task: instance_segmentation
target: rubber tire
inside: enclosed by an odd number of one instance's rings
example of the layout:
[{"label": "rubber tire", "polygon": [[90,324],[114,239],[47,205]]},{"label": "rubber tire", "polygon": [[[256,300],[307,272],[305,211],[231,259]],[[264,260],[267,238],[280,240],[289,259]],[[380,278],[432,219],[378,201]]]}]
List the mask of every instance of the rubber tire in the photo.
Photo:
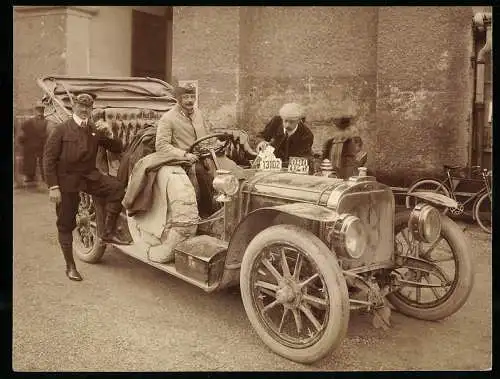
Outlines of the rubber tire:
[{"label": "rubber tire", "polygon": [[[349,320],[349,302],[348,291],[345,279],[335,256],[320,239],[310,232],[294,225],[274,225],[257,234],[252,240],[248,246],[243,257],[240,274],[240,290],[247,316],[258,335],[269,348],[276,353],[295,362],[310,364],[319,360],[339,346],[346,334]],[[297,247],[311,259],[322,269],[322,273],[330,298],[330,305],[329,322],[323,335],[314,345],[301,349],[297,349],[282,345],[271,336],[262,325],[256,310],[253,305],[250,284],[250,272],[257,256],[263,248],[273,243],[285,241]]]},{"label": "rubber tire", "polygon": [[[106,243],[102,242],[99,237],[95,237],[94,240],[95,242],[91,249],[85,249],[74,243],[74,251],[79,260],[83,261],[87,263],[95,264],[100,262],[105,252],[106,248]],[[79,237],[74,235],[74,240]],[[77,233],[75,229],[74,233]]]},{"label": "rubber tire", "polygon": [[484,231],[489,234],[492,234],[492,230],[484,226],[480,220],[479,213],[479,209],[482,202],[486,200],[490,202],[490,210],[491,208],[491,199],[489,198],[489,194],[486,192],[479,198],[475,205],[474,210],[474,216],[476,221],[483,231]]},{"label": "rubber tire", "polygon": [[[449,189],[439,181],[435,179],[429,178],[427,179],[421,179],[417,181],[409,187],[407,193],[411,193],[416,191],[414,190],[421,185],[425,183],[431,184],[431,183],[436,185],[437,186],[441,186],[443,189],[443,194],[449,197],[450,197]],[[412,197],[406,196],[405,201],[406,208],[410,209],[413,208],[410,203],[410,198]],[[442,214],[446,214],[448,212],[448,208],[445,208]]]},{"label": "rubber tire", "polygon": [[[418,319],[434,321],[443,319],[453,314],[459,310],[467,300],[472,289],[474,280],[473,263],[473,258],[469,247],[464,236],[463,232],[457,224],[446,215],[441,215],[441,235],[446,239],[458,258],[458,281],[452,293],[444,303],[434,308],[423,309],[414,307],[406,303],[392,293],[387,295],[388,301],[401,313]],[[395,218],[395,235],[408,225],[410,211],[406,210],[397,214]]]},{"label": "rubber tire", "polygon": [[[78,240],[78,233],[76,228],[73,232],[73,243],[75,255],[79,258],[78,259],[84,262],[92,264],[99,263],[103,256],[107,245],[96,235],[98,230],[94,229],[94,245],[90,248],[85,248],[77,243],[74,242]],[[96,203],[92,196],[86,194],[84,195],[89,197],[88,201],[91,203],[94,203],[96,214],[97,218],[97,211],[100,204]]]}]

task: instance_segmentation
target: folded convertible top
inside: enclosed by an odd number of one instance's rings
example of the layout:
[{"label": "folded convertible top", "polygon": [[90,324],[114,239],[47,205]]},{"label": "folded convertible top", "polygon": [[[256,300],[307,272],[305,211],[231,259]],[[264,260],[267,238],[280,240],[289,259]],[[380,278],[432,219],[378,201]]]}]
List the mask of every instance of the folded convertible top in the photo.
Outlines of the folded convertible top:
[{"label": "folded convertible top", "polygon": [[176,103],[172,86],[164,81],[153,78],[127,77],[81,77],[59,76],[47,76],[37,80],[38,84],[44,92],[43,101],[47,107],[46,115],[58,122],[65,120],[71,113],[74,93],[88,91],[94,93],[97,97],[94,104],[94,109],[119,108],[133,108],[163,112],[172,108]]}]

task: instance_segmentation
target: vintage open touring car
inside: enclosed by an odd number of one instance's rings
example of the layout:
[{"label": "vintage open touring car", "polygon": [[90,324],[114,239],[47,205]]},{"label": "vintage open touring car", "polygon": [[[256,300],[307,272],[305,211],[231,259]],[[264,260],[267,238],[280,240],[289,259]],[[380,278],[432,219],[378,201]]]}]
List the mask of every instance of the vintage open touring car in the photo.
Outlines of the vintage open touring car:
[{"label": "vintage open touring car", "polygon": [[[190,149],[215,167],[213,186],[218,207],[214,213],[202,218],[197,211],[195,193],[182,167],[166,165],[158,169],[148,210],[144,212],[123,212],[118,231],[133,240],[132,245],[116,246],[120,251],[209,292],[239,285],[245,310],[251,324],[264,343],[277,354],[297,362],[312,363],[332,352],[345,337],[351,310],[372,312],[375,326],[388,327],[391,308],[409,316],[425,320],[440,320],[459,310],[468,298],[473,284],[473,265],[469,247],[462,231],[452,220],[438,211],[440,206],[453,206],[453,200],[437,194],[412,193],[419,200],[413,209],[397,211],[391,188],[379,182],[361,166],[358,173],[347,178],[332,177],[326,164],[321,171],[309,172],[299,160],[283,170],[271,154],[247,157],[242,154],[241,144],[249,145],[244,132],[224,131],[200,138]],[[127,148],[144,140],[137,139],[146,128],[153,127],[158,118],[175,104],[170,85],[160,80],[148,78],[99,78],[44,77],[37,81],[45,93],[46,116],[56,123],[70,116],[73,92],[87,90],[97,94],[93,118],[106,120]],[[102,257],[107,246],[99,239],[103,207],[100,200],[81,194],[75,237],[75,252],[82,261],[96,264]],[[99,167],[109,175],[115,175],[122,157],[103,154],[105,163]],[[132,169],[130,176],[144,174],[144,163],[152,153],[141,158]]]}]

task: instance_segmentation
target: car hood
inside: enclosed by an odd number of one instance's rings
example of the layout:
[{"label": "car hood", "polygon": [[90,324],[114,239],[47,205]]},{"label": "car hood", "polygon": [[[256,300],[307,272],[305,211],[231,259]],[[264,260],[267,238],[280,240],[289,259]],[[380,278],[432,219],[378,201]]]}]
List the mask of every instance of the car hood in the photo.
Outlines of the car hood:
[{"label": "car hood", "polygon": [[262,171],[257,173],[248,183],[248,188],[253,195],[258,195],[280,199],[287,199],[291,201],[297,201],[321,204],[325,203],[332,191],[344,183],[344,179],[331,178],[319,176],[301,175],[285,172],[270,172]]},{"label": "car hood", "polygon": [[[244,191],[254,196],[269,200],[271,204],[277,202],[300,202],[311,203],[328,207],[334,209],[338,209],[339,204],[346,198],[359,193],[365,194],[369,197],[381,192],[381,196],[387,196],[393,200],[392,192],[389,187],[381,183],[377,182],[375,178],[371,176],[362,177],[352,177],[347,180],[320,176],[302,175],[286,172],[257,171],[253,177],[246,182]],[[354,198],[356,202],[357,195]]]},{"label": "car hood", "polygon": [[72,95],[79,92],[88,91],[93,93],[97,96],[94,105],[94,109],[119,108],[136,108],[161,112],[171,109],[176,103],[173,87],[169,84],[161,80],[153,78],[137,77],[81,77],[59,76],[49,76],[38,79],[37,83],[44,92],[43,101],[49,109],[50,114],[61,121],[71,114],[72,104]]}]

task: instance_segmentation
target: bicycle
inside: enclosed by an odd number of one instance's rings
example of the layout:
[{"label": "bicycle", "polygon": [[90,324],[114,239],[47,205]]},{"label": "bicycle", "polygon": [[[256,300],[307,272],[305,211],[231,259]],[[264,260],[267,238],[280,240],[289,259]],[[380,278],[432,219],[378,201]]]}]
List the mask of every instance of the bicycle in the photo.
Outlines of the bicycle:
[{"label": "bicycle", "polygon": [[[493,171],[485,169],[481,170],[481,166],[472,166],[473,173],[481,171],[481,179],[466,178],[452,175],[453,172],[459,169],[464,169],[460,166],[454,166],[444,165],[445,179],[428,178],[420,179],[410,186],[407,193],[421,191],[441,193],[457,201],[458,205],[456,208],[445,208],[442,214],[446,214],[449,210],[452,216],[459,216],[463,214],[469,214],[485,232],[491,234],[492,230],[492,224],[491,220],[492,216],[491,183],[490,179]],[[477,184],[479,183],[483,184],[478,192],[469,192],[457,191],[457,187],[462,184]],[[413,207],[415,198],[407,196],[405,200],[407,209]],[[471,212],[466,212],[465,208],[469,203],[473,203]],[[462,202],[458,201],[459,198],[465,200]]]}]

